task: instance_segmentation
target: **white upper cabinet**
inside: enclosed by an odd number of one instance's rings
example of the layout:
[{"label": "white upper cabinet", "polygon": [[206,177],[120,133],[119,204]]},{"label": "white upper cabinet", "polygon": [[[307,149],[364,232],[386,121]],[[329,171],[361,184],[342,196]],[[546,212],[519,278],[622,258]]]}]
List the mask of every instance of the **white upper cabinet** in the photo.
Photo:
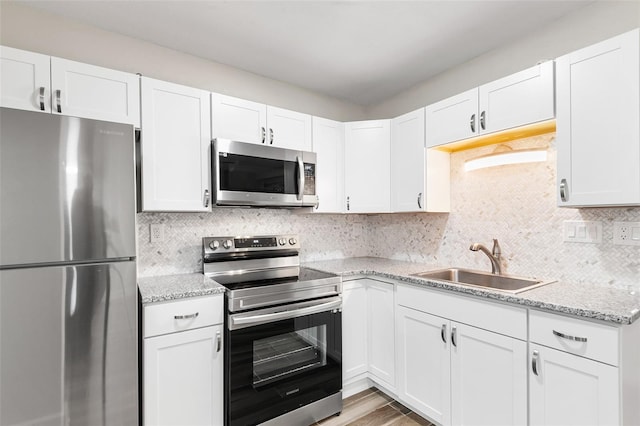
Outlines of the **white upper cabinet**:
[{"label": "white upper cabinet", "polygon": [[476,136],[478,128],[477,123],[478,97],[478,88],[473,89],[446,99],[430,105],[426,107],[426,147],[436,146]]},{"label": "white upper cabinet", "polygon": [[136,127],[140,127],[139,92],[139,79],[137,75],[58,58],[51,57],[51,84],[52,112],[56,113],[92,119],[132,124]]},{"label": "white upper cabinet", "polygon": [[310,115],[219,94],[211,93],[212,121],[212,137],[252,143],[272,145],[277,147],[307,151],[311,151],[312,143],[312,121]]},{"label": "white upper cabinet", "polygon": [[346,211],[352,213],[377,213],[390,212],[390,120],[371,120],[369,121],[350,122],[345,124],[345,179]]},{"label": "white upper cabinet", "polygon": [[470,90],[430,105],[426,107],[426,146],[431,147],[546,120],[554,118],[554,65],[551,60],[522,71]]},{"label": "white upper cabinet", "polygon": [[563,56],[556,60],[557,100],[558,206],[616,206],[640,204],[640,29],[632,31]]},{"label": "white upper cabinet", "polygon": [[345,209],[344,184],[344,123],[317,117],[313,117],[313,143],[312,150],[316,153],[319,166],[316,169],[316,191],[319,203],[314,211],[324,213],[343,213]]},{"label": "white upper cabinet", "polygon": [[554,118],[554,61],[548,61],[522,71],[481,86],[478,90],[479,110],[478,121],[480,134],[491,133]]},{"label": "white upper cabinet", "polygon": [[1,63],[0,104],[6,107],[47,112],[92,119],[124,123],[140,127],[139,80],[137,75],[35,53],[1,46],[0,51]]},{"label": "white upper cabinet", "polygon": [[209,92],[175,84],[143,77],[141,81],[142,117],[141,159],[142,163],[142,210],[147,211],[210,211],[209,169],[210,131],[210,115]]},{"label": "white upper cabinet", "polygon": [[212,138],[219,138],[252,143],[265,143],[266,139],[267,125],[267,105],[215,93],[211,93],[212,131]]},{"label": "white upper cabinet", "polygon": [[50,95],[50,57],[46,55],[0,46],[0,106],[11,108],[36,111],[51,112]]},{"label": "white upper cabinet", "polygon": [[312,120],[310,115],[271,106],[267,106],[268,139],[268,143],[274,146],[284,148],[306,151],[311,151],[312,147]]},{"label": "white upper cabinet", "polygon": [[449,186],[450,179],[449,154],[434,150],[426,150],[425,145],[425,107],[395,118],[391,120],[391,212],[409,212],[430,211],[445,212],[449,211]]}]

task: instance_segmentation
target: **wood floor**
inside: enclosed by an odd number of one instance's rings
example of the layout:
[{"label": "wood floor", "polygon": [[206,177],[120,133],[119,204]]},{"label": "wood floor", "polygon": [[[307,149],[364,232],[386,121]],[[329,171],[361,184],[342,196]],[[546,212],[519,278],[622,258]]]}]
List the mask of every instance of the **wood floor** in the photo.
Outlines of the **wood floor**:
[{"label": "wood floor", "polygon": [[343,402],[343,412],[338,416],[332,416],[317,423],[315,425],[330,426],[344,426],[348,425],[357,426],[433,426],[433,424],[419,416],[404,406],[375,388],[371,388],[347,398]]}]

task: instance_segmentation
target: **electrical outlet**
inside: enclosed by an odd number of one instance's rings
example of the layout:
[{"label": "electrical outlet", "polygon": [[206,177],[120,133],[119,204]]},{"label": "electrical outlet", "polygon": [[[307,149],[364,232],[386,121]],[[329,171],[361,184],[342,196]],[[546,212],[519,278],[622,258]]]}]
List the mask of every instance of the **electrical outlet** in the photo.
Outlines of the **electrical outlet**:
[{"label": "electrical outlet", "polygon": [[150,241],[151,243],[155,243],[164,241],[164,224],[151,224],[149,225],[150,233]]},{"label": "electrical outlet", "polygon": [[613,227],[613,243],[617,245],[640,245],[640,222],[614,222]]}]

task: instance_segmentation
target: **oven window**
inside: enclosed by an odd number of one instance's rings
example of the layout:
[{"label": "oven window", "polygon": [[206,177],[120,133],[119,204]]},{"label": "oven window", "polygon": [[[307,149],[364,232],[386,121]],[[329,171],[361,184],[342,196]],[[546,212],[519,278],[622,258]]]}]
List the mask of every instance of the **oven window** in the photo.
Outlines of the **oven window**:
[{"label": "oven window", "polygon": [[293,161],[278,160],[233,154],[219,157],[219,168],[220,189],[227,191],[236,191],[283,194],[297,194],[297,163]]},{"label": "oven window", "polygon": [[253,341],[253,387],[256,388],[289,377],[321,367],[326,365],[327,336],[326,325],[321,325]]}]

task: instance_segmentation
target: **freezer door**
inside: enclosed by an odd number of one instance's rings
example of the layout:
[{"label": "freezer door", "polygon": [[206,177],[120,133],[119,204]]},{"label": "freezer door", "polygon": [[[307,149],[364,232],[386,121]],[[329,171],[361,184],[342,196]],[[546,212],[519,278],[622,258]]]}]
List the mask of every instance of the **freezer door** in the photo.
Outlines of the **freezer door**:
[{"label": "freezer door", "polygon": [[127,125],[4,108],[0,108],[0,236],[0,266],[67,261],[94,260],[135,256],[135,179],[133,126]]},{"label": "freezer door", "polygon": [[137,291],[135,276],[135,262],[122,262],[77,266],[0,270],[0,425],[69,426],[129,426],[138,424]]}]

